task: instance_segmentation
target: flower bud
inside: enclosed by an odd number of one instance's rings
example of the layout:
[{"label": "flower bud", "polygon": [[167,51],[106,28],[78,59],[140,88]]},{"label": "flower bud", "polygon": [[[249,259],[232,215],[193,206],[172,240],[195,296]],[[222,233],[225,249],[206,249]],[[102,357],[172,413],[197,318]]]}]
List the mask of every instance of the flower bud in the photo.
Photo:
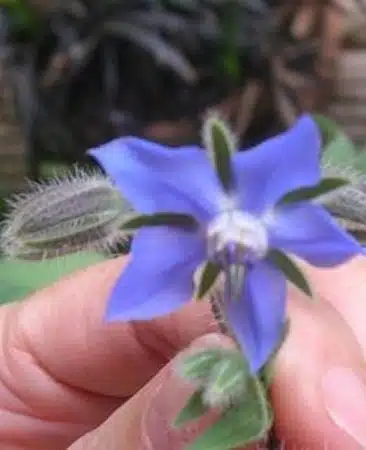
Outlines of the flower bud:
[{"label": "flower bud", "polygon": [[108,251],[126,238],[126,234],[120,231],[120,225],[131,210],[116,188],[108,178],[98,172],[88,173],[79,169],[75,169],[74,173],[62,178],[40,183],[31,183],[31,189],[26,193],[18,195],[9,201],[10,211],[3,224],[1,235],[1,250],[8,257],[37,260],[47,258],[51,258],[84,250]]}]

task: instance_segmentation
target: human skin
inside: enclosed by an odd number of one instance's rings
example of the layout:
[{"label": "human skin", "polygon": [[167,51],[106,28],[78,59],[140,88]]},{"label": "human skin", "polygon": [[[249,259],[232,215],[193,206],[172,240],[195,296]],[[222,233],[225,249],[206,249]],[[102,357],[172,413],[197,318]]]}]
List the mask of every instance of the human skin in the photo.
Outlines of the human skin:
[{"label": "human skin", "polygon": [[[190,388],[173,372],[174,358],[188,347],[229,346],[234,344],[227,338],[219,335],[207,303],[191,303],[176,313],[153,321],[129,323],[104,323],[103,316],[109,292],[128,260],[119,258],[89,268],[71,276],[21,302],[4,306],[0,310],[0,449],[5,450],[118,450],[181,450],[185,442],[204,429],[214,418],[210,415],[181,431],[170,429],[169,424],[189,396]],[[366,259],[360,257],[340,267],[324,270],[305,268],[318,298],[311,300],[293,288],[289,290],[288,313],[291,323],[290,333],[278,356],[275,369],[275,379],[271,394],[275,410],[277,435],[283,440],[285,450],[357,450],[366,448]]]}]

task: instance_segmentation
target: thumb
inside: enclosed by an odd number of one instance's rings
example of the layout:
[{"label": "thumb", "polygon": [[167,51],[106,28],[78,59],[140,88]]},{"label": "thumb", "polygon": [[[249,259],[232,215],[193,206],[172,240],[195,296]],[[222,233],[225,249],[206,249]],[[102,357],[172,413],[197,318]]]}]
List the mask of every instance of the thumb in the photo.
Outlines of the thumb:
[{"label": "thumb", "polygon": [[[81,438],[72,445],[68,450],[120,450],[122,444],[127,443],[129,450],[170,450],[182,448],[218,417],[211,413],[181,430],[173,429],[171,425],[173,421],[185,404],[193,392],[193,388],[185,383],[175,372],[173,368],[177,358],[181,358],[181,353],[161,370],[155,377],[102,424],[97,428]],[[227,337],[219,334],[210,334],[201,337],[193,342],[188,350],[216,347],[230,347],[234,345]]]}]

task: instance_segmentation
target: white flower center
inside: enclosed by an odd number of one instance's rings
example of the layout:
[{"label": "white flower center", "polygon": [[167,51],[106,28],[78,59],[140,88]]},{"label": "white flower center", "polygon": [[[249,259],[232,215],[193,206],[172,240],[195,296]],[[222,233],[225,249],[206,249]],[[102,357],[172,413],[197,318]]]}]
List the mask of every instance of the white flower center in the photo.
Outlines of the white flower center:
[{"label": "white flower center", "polygon": [[207,231],[209,257],[215,259],[220,259],[223,255],[230,258],[229,264],[242,264],[247,260],[253,260],[262,259],[266,254],[268,250],[268,236],[266,228],[263,222],[252,215],[236,209],[231,209],[221,213],[210,222]]}]

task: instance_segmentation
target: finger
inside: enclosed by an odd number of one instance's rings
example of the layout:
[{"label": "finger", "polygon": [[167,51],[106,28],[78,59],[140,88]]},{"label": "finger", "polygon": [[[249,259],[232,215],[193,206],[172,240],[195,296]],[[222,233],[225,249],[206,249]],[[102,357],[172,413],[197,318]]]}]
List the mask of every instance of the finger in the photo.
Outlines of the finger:
[{"label": "finger", "polygon": [[[49,393],[48,400],[53,408],[57,405],[58,417],[66,413],[71,422],[77,416],[80,422],[92,419],[92,425],[104,419],[108,409],[112,408],[111,403],[105,404],[105,397],[91,397],[88,390],[98,392],[99,387],[113,389],[125,393],[154,374],[172,354],[210,327],[211,317],[207,310],[207,305],[194,305],[170,317],[135,327],[126,324],[104,325],[101,320],[104,311],[106,298],[123,265],[121,260],[97,266],[35,296],[31,301],[10,310],[17,318],[8,322],[13,326],[1,328],[13,330],[7,335],[12,336],[11,341],[21,350],[11,364],[16,376],[8,377],[7,381],[20,398],[25,399],[31,390],[36,401],[43,397],[42,406],[48,403],[44,401],[45,392]],[[29,359],[42,375],[47,374],[47,381],[62,381],[62,386],[70,388],[79,387],[84,395],[89,394],[83,400],[85,404],[77,396],[79,408],[71,407],[64,395],[65,402],[58,402],[53,387],[44,388],[41,383],[24,383],[24,374],[28,374]],[[292,371],[293,389],[301,388],[301,363],[295,358]],[[153,354],[153,364],[146,362],[146,351],[141,352],[135,357],[139,345]],[[309,425],[298,419],[297,429],[304,427],[302,433],[306,436]],[[309,344],[303,341],[309,330],[305,330],[299,341],[307,349]],[[286,424],[286,420],[282,420],[281,403],[277,403],[279,410],[279,423]],[[277,384],[284,390],[292,385],[282,385],[280,375]],[[164,340],[165,335],[174,344],[170,347]],[[146,369],[146,365],[152,372],[145,371],[139,378],[141,368]],[[286,437],[286,427],[281,425],[282,435]],[[126,374],[126,360],[132,369]],[[310,386],[319,381],[317,377],[310,381]],[[127,386],[125,390],[122,376],[126,376]],[[292,405],[285,411],[287,415],[291,415]],[[319,366],[319,359],[312,362],[315,368]],[[114,409],[117,405],[115,399],[111,399]],[[48,405],[48,418],[52,416]],[[152,338],[159,340],[151,345]],[[293,355],[297,356],[299,352],[297,348]],[[295,401],[293,407],[297,407],[299,401]],[[109,374],[111,370],[119,375]],[[84,379],[87,387],[83,389]],[[299,363],[299,370],[294,369]],[[310,354],[314,353],[310,346]],[[74,388],[71,396],[75,395]],[[88,427],[84,424],[84,430]],[[303,435],[298,433],[299,438]]]},{"label": "finger", "polygon": [[292,295],[289,304],[289,312],[291,323],[290,333],[276,361],[276,378],[271,392],[275,410],[276,430],[283,443],[283,448],[287,450],[323,450],[328,448],[334,450],[360,450],[366,447],[366,377],[365,362],[360,348],[350,329],[337,312],[328,303],[321,301],[309,301],[296,291]]},{"label": "finger", "polygon": [[120,405],[124,399],[133,394],[158,372],[173,355],[186,346],[196,337],[215,327],[207,305],[189,306],[174,315],[150,322],[131,324],[107,324],[102,320],[109,291],[123,268],[126,260],[120,259],[101,264],[73,276],[35,295],[23,303],[8,305],[0,309],[0,354],[2,363],[0,367],[0,441],[3,445],[17,446],[22,449],[63,449],[79,436],[98,425]]},{"label": "finger", "polygon": [[366,328],[365,324],[366,310],[366,257],[358,257],[348,263],[341,266],[325,270],[316,269],[309,267],[306,268],[318,294],[333,305],[346,321],[354,333],[363,351],[364,356],[366,360]]},{"label": "finger", "polygon": [[216,328],[207,304],[189,305],[176,314],[152,321],[129,323],[106,323],[103,319],[109,293],[126,263],[126,258],[101,263],[70,277],[38,293],[27,301],[14,308],[12,335],[49,375],[65,384],[99,394],[122,397],[127,397],[133,394],[181,349],[185,348],[195,337]]},{"label": "finger", "polygon": [[[329,448],[336,450],[361,450],[365,445],[364,425],[366,417],[366,405],[357,405],[362,399],[362,391],[366,391],[366,377],[364,362],[358,345],[348,327],[331,307],[325,303],[310,303],[297,292],[292,292],[289,304],[289,313],[292,325],[290,335],[279,355],[276,366],[276,379],[272,391],[272,396],[275,409],[276,429],[284,445],[283,449],[296,450],[300,449],[313,450],[323,450]],[[105,448],[111,450],[119,448],[122,442],[129,442],[132,449],[154,449],[169,450],[180,449],[197,435],[209,423],[216,418],[211,415],[179,432],[170,427],[172,421],[189,396],[190,390],[185,390],[180,381],[164,369],[163,374],[169,373],[167,377],[157,376],[158,384],[155,380],[141,392],[150,394],[131,400],[95,431],[78,441],[70,450]],[[339,389],[338,378],[352,372],[351,381],[359,379],[359,385],[356,389],[356,395],[352,391],[352,385],[346,380]]]},{"label": "finger", "polygon": [[[136,395],[126,403],[99,427],[81,438],[71,446],[68,450],[120,450],[122,443],[128,443],[128,450],[176,450],[181,449],[191,441],[211,423],[218,417],[215,413],[211,413],[180,431],[171,427],[175,418],[193,392],[192,387],[186,384],[174,371],[175,359],[166,366]],[[234,343],[226,337],[216,334],[210,334],[197,339],[188,350],[215,347],[234,347]],[[182,358],[181,353],[177,358]]]}]

